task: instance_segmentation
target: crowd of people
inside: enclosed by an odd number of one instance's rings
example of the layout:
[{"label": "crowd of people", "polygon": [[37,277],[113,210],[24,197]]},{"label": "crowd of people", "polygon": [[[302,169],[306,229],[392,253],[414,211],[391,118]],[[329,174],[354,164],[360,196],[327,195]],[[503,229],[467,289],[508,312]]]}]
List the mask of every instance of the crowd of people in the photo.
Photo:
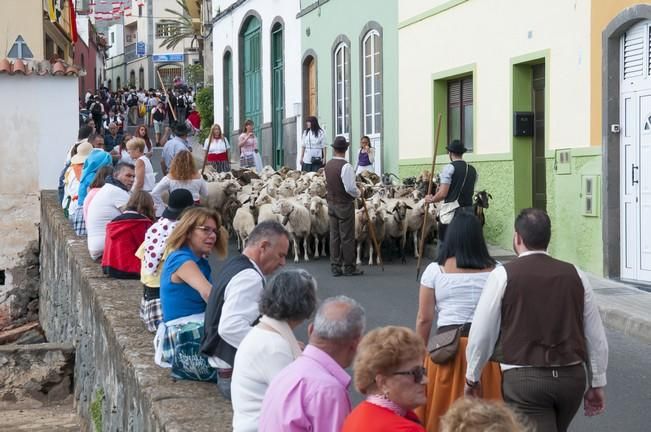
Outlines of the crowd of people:
[{"label": "crowd of people", "polygon": [[[544,210],[524,209],[514,223],[514,248],[519,257],[502,266],[488,252],[479,220],[464,209],[468,178],[473,185],[478,173],[460,158],[465,148],[457,141],[448,145],[452,168],[445,168],[443,189],[426,198],[433,203],[452,195],[460,202],[439,243],[437,260],[427,267],[421,278],[414,329],[389,325],[367,331],[365,307],[346,295],[319,299],[318,281],[304,269],[283,269],[290,246],[290,234],[279,221],[257,223],[240,253],[229,259],[215,275],[207,258],[213,253],[225,259],[228,248],[228,234],[217,211],[200,205],[207,185],[195,165],[185,123],[178,123],[163,147],[161,167],[165,176],[157,183],[149,156],[159,141],[149,139],[147,126],[138,127],[129,140],[117,140],[116,122],[110,122],[107,137],[87,125],[80,127],[79,140],[69,151],[61,177],[60,202],[77,235],[86,236],[89,256],[98,262],[109,277],[140,280],[144,288],[139,309],[144,328],[152,333],[155,364],[168,369],[173,378],[212,382],[221,396],[233,402],[233,431],[485,431],[566,431],[583,399],[586,416],[604,411],[608,346],[590,284],[582,271],[547,254],[552,224]],[[349,143],[342,136],[333,140],[334,157],[326,163],[322,132],[316,118],[310,118],[304,135],[303,170],[313,171],[325,167],[331,228],[331,268],[333,276],[359,276],[351,250],[350,224],[355,199],[360,193],[353,174],[372,163],[373,154],[368,137],[360,152],[360,163],[355,170],[344,158]],[[216,124],[204,144],[207,162],[220,172],[230,170],[230,145]],[[256,165],[257,144],[252,122],[247,122],[238,142],[243,167]],[[307,346],[297,339],[293,330],[309,320]],[[349,390],[351,381],[365,401],[353,408]],[[345,369],[353,366],[353,378]],[[152,104],[154,122],[157,104]]]}]

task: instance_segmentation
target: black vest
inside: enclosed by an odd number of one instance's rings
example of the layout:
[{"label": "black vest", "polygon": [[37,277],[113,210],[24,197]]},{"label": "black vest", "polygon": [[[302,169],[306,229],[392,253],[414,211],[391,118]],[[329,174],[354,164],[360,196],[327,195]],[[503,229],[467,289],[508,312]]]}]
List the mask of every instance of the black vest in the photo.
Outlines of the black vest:
[{"label": "black vest", "polygon": [[[451,202],[458,200],[460,207],[468,207],[473,205],[472,200],[477,174],[475,168],[464,161],[460,160],[456,160],[450,163],[454,166],[454,171],[448,193],[444,201],[447,202]],[[464,185],[464,178],[466,174],[466,170],[468,170],[468,174]]]},{"label": "black vest", "polygon": [[[205,355],[211,357],[217,357],[222,360],[233,366],[235,356],[237,349],[229,344],[221,338],[218,332],[219,325],[225,300],[224,296],[226,287],[234,276],[246,269],[254,269],[257,273],[257,270],[249,258],[244,255],[240,255],[230,259],[224,266],[219,275],[218,281],[211,291],[206,307],[204,324],[205,330],[201,345],[201,352]],[[264,279],[261,274],[262,282],[264,285]]]},{"label": "black vest", "polygon": [[327,189],[327,194],[326,199],[329,204],[346,204],[354,202],[354,198],[346,192],[341,177],[342,170],[347,161],[340,159],[335,159],[333,158],[328,161],[325,166],[325,173]]}]

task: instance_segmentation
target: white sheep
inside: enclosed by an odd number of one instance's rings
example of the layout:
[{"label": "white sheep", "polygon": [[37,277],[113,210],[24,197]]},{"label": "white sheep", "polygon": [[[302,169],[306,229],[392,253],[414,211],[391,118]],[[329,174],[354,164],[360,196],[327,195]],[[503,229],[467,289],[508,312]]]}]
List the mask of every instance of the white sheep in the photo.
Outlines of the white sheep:
[{"label": "white sheep", "polygon": [[[410,235],[413,241],[414,249],[414,257],[419,258],[419,243],[421,238],[425,212],[425,200],[421,198],[413,207],[413,208],[407,211],[407,234]],[[428,208],[427,224],[425,230],[426,236],[434,226],[436,221],[436,211],[434,205],[430,205]]]},{"label": "white sheep", "polygon": [[301,204],[285,199],[278,200],[278,206],[274,208],[274,212],[281,215],[283,219],[281,223],[285,226],[289,233],[294,249],[294,262],[299,262],[299,243],[302,239],[304,250],[304,260],[309,262],[308,242],[311,226],[310,212]]},{"label": "white sheep", "polygon": [[249,208],[245,206],[237,209],[233,222],[233,228],[236,233],[238,245],[238,250],[242,251],[251,233],[255,227],[255,219]]},{"label": "white sheep", "polygon": [[387,199],[385,207],[387,214],[385,218],[386,224],[386,236],[391,239],[398,240],[400,255],[402,263],[406,263],[406,259],[404,249],[406,241],[407,223],[406,217],[407,215],[407,210],[412,209],[405,201],[398,199]]},{"label": "white sheep", "polygon": [[228,180],[221,182],[210,182],[206,183],[207,193],[205,201],[202,200],[208,208],[212,208],[220,211],[228,197],[236,198],[238,193],[242,188],[238,181],[234,180]]},{"label": "white sheep", "polygon": [[[326,239],[329,233],[329,217],[327,204],[325,200],[317,196],[311,198],[310,203],[311,233],[314,240],[314,258],[316,259],[320,256],[327,256],[326,251]],[[319,254],[319,242],[321,240],[322,250]]]}]

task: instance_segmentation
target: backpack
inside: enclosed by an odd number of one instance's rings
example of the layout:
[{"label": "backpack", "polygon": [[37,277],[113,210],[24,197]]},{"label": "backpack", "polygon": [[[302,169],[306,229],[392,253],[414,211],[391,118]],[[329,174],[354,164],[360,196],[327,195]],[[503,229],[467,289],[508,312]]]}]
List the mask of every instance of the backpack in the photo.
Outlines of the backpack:
[{"label": "backpack", "polygon": [[182,95],[177,97],[177,106],[180,108],[185,108],[186,104],[186,97]]},{"label": "backpack", "polygon": [[130,94],[127,99],[127,106],[132,107],[132,106],[136,106],[138,102],[138,98],[137,95],[133,94]]},{"label": "backpack", "polygon": [[97,116],[101,115],[102,111],[102,106],[100,102],[96,102],[92,105],[91,109],[91,113],[96,116]]}]

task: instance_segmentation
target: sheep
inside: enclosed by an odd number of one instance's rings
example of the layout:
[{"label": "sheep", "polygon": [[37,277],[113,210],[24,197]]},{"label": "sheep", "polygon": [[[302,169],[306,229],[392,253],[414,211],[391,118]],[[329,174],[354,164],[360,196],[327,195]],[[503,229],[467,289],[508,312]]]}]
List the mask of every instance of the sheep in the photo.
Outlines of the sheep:
[{"label": "sheep", "polygon": [[255,226],[255,222],[254,217],[248,207],[241,207],[237,209],[233,222],[233,227],[236,233],[239,252],[243,250],[249,237]]},{"label": "sheep", "polygon": [[402,200],[388,200],[386,206],[387,215],[386,219],[386,235],[392,239],[398,240],[399,246],[399,250],[402,263],[406,263],[406,259],[404,251],[406,240],[407,222],[406,218],[408,209],[413,209]]},{"label": "sheep", "polygon": [[325,181],[316,177],[309,186],[308,189],[308,193],[312,196],[317,196],[323,198],[325,198],[327,192],[326,185]]},{"label": "sheep", "polygon": [[385,213],[383,207],[377,208],[371,206],[367,206],[368,218],[363,208],[356,210],[355,217],[355,238],[357,242],[357,265],[360,265],[363,257],[363,251],[368,249],[369,260],[367,265],[373,265],[374,262],[373,257],[377,257],[375,262],[379,262],[379,255],[381,251],[376,250],[371,233],[372,228],[379,248],[384,240],[386,230]]},{"label": "sheep", "polygon": [[302,240],[304,251],[304,260],[309,261],[308,243],[311,227],[311,223],[310,212],[302,205],[286,199],[282,199],[278,201],[278,206],[274,208],[274,212],[281,215],[283,218],[282,224],[287,228],[294,248],[294,262],[299,263],[299,241]]},{"label": "sheep", "polygon": [[278,188],[277,193],[279,197],[289,198],[293,196],[297,187],[296,181],[291,179],[285,179]]},{"label": "sheep", "polygon": [[[327,256],[326,251],[326,239],[329,233],[329,220],[328,209],[326,201],[320,197],[316,196],[311,198],[310,202],[311,234],[314,240],[315,247],[314,250],[314,258],[316,259],[322,256]],[[319,252],[319,240],[321,240],[322,248],[321,255]]]},{"label": "sheep", "polygon": [[[407,233],[412,236],[414,248],[414,257],[419,258],[419,243],[423,227],[425,211],[425,200],[421,198],[412,209],[407,211]],[[430,232],[436,221],[436,213],[434,205],[430,205],[428,208],[427,224],[425,230],[426,235]]]},{"label": "sheep", "polygon": [[236,197],[237,192],[241,190],[242,186],[235,180],[229,180],[224,182],[209,182],[206,184],[207,190],[207,194],[205,202],[206,207],[215,209],[220,211],[228,197]]},{"label": "sheep", "polygon": [[[386,217],[384,209],[381,207],[376,209],[369,209],[370,224],[373,224],[373,231],[375,235],[378,247],[381,247],[382,243],[384,240],[386,232]],[[369,233],[368,243],[369,255],[368,265],[373,266],[374,251],[376,255],[376,263],[379,262],[379,256],[382,250],[375,250],[375,246]]]},{"label": "sheep", "polygon": [[229,233],[234,233],[233,221],[235,217],[236,211],[242,206],[242,202],[237,198],[229,197],[222,208],[221,214],[222,218],[222,223]]},{"label": "sheep", "polygon": [[473,207],[474,213],[480,221],[482,228],[485,224],[485,220],[484,209],[487,209],[489,206],[489,199],[493,198],[491,194],[484,190],[476,193],[473,198]]},{"label": "sheep", "polygon": [[368,224],[369,220],[366,215],[365,209],[357,209],[355,212],[355,240],[357,245],[357,249],[356,264],[361,266],[362,260],[362,249],[366,243],[368,236]]}]

